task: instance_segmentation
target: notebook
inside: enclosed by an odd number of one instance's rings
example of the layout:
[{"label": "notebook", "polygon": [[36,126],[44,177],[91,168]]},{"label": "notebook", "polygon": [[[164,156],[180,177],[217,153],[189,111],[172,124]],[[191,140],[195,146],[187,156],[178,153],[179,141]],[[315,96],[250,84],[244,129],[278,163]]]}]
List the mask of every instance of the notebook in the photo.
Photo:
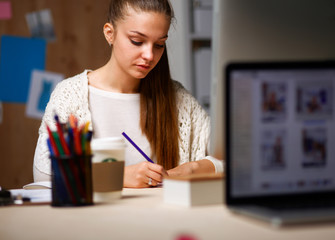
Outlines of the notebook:
[{"label": "notebook", "polygon": [[335,61],[320,61],[318,62],[277,62],[229,63],[225,69],[225,85],[226,137],[225,141],[226,149],[226,204],[231,211],[243,214],[267,221],[277,226],[285,224],[335,220]]}]

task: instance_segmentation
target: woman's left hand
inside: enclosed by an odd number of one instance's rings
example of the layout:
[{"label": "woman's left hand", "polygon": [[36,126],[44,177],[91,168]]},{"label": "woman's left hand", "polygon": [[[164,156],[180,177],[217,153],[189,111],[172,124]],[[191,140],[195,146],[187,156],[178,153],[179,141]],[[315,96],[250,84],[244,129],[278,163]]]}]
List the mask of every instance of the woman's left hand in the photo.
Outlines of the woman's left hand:
[{"label": "woman's left hand", "polygon": [[206,159],[202,159],[202,160],[188,162],[180,165],[174,168],[167,171],[168,175],[171,176],[182,176],[199,173],[213,173],[215,172],[215,168],[213,164],[210,160]]}]

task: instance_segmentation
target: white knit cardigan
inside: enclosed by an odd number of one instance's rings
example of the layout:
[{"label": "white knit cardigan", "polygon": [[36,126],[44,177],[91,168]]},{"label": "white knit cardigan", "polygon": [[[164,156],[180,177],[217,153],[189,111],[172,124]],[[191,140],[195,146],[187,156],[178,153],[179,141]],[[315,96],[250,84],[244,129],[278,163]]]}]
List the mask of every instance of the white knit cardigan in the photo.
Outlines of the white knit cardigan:
[{"label": "white knit cardigan", "polygon": [[[43,173],[51,175],[51,166],[49,156],[49,151],[47,145],[48,134],[46,128],[46,123],[53,130],[55,130],[54,112],[56,111],[61,121],[66,122],[70,114],[74,114],[78,119],[78,123],[92,122],[88,96],[88,79],[87,74],[88,70],[71,78],[64,80],[58,84],[51,95],[50,100],[46,108],[39,131],[39,137],[36,148],[34,160],[34,166]],[[210,122],[208,114],[202,108],[196,100],[187,91],[181,84],[175,81],[175,85],[177,101],[178,118],[180,137],[179,148],[180,158],[179,165],[190,161],[194,161],[206,158],[212,161],[215,167],[217,172],[221,172],[223,168],[221,161],[208,156],[207,148],[209,144]]]}]

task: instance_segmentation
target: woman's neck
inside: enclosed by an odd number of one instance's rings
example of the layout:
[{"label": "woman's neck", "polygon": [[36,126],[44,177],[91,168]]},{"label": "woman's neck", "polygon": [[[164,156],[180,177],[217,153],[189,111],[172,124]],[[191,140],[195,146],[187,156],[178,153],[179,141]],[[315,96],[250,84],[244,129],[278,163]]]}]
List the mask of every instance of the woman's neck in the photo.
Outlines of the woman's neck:
[{"label": "woman's neck", "polygon": [[140,79],[136,79],[124,76],[116,71],[113,70],[113,64],[109,61],[106,65],[102,66],[102,67],[88,73],[88,77],[89,85],[107,91],[121,93],[138,93],[139,89]]}]

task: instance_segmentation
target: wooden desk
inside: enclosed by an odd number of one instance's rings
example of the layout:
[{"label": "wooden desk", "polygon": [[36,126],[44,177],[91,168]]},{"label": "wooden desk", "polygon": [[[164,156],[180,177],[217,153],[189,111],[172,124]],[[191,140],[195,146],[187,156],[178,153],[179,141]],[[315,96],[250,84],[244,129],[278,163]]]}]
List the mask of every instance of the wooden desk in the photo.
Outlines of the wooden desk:
[{"label": "wooden desk", "polygon": [[254,239],[260,240],[285,239],[303,240],[314,239],[335,239],[335,223],[330,223],[319,225],[305,225],[275,229],[264,223],[232,214],[222,205],[218,205],[189,208],[167,205],[163,203],[163,188],[152,188],[150,189],[124,189],[122,198],[110,204],[103,204],[86,207],[68,208],[55,208],[48,205],[34,206],[18,206],[0,207],[0,240],[16,239],[111,239],[118,240],[122,239],[169,240],[177,239],[178,235],[185,233],[192,235],[199,240]]}]

